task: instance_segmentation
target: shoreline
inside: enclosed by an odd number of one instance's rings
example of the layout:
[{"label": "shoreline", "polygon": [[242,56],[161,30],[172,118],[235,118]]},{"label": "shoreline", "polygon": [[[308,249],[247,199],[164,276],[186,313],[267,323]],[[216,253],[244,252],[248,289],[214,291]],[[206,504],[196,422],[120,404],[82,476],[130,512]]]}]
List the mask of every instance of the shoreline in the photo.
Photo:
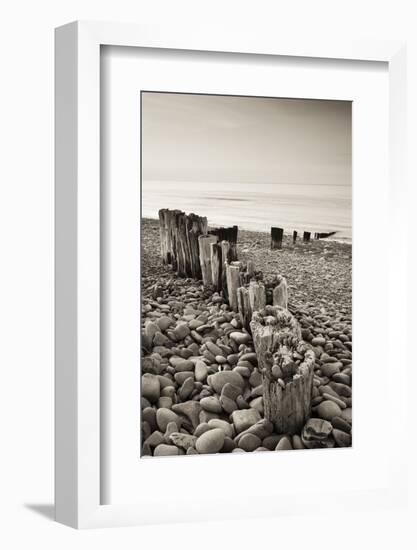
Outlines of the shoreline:
[{"label": "shoreline", "polygon": [[[343,244],[347,244],[352,246],[352,238],[337,238],[333,237],[329,237],[320,239],[321,241],[336,242]],[[259,233],[269,235],[268,231],[259,229],[255,229],[251,228],[247,229],[240,225],[238,225],[238,231],[244,231],[248,232]],[[141,222],[147,222],[145,221],[154,222],[159,222],[159,218],[155,217],[143,216],[141,218]],[[284,227],[284,238],[286,237],[292,240],[292,230],[286,230]],[[209,224],[209,229],[216,227],[228,227],[224,224],[212,225]],[[302,238],[302,232],[297,230],[298,231],[298,235],[297,239]],[[311,230],[311,232],[313,235],[315,231]],[[311,240],[314,241],[313,237]]]}]

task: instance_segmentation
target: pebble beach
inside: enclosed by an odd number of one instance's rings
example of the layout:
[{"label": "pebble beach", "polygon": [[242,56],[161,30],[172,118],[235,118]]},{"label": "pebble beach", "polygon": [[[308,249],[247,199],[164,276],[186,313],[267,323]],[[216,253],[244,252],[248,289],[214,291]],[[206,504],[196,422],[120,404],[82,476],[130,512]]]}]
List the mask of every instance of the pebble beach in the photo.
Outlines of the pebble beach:
[{"label": "pebble beach", "polygon": [[264,407],[262,393],[262,376],[259,370],[251,334],[243,328],[238,313],[231,310],[220,294],[203,287],[201,281],[177,277],[170,267],[161,263],[158,220],[143,219],[141,237],[141,321],[142,325],[141,398],[141,456],[145,457],[326,448],[352,446],[352,285],[351,280],[352,248],[350,243],[327,239],[293,243],[291,235],[285,235],[281,250],[270,250],[270,234],[239,229],[237,248],[239,261],[252,260],[265,278],[281,275],[287,279],[289,294],[289,310],[300,324],[303,344],[314,352],[315,359],[311,416],[298,434],[276,433],[273,423],[264,418]]}]

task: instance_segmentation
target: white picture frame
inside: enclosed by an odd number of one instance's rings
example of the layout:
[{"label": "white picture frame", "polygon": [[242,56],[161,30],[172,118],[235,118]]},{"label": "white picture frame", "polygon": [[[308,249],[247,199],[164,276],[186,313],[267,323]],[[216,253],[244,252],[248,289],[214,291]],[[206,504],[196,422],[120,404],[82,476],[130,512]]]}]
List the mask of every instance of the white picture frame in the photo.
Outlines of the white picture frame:
[{"label": "white picture frame", "polygon": [[[161,514],[149,508],[145,510],[132,504],[101,504],[100,445],[100,212],[100,49],[102,45],[251,54],[387,62],[389,72],[389,110],[390,190],[392,197],[392,225],[395,235],[400,235],[406,222],[401,212],[404,205],[405,97],[405,43],[379,40],[365,41],[289,41],[254,33],[250,38],[237,32],[218,32],[215,37],[209,29],[196,29],[180,34],[174,29],[107,23],[75,22],[56,29],[56,312],[56,520],[65,524],[79,528],[128,525],[161,521]],[[404,498],[406,482],[405,474],[401,469],[401,425],[406,413],[404,407],[398,407],[399,445],[391,454],[389,462],[396,465],[389,473],[386,488],[382,491],[366,491],[345,497],[351,506],[398,502]],[[313,502],[317,508],[317,495],[294,495],[270,509],[273,514],[308,509]],[[164,522],[182,519],[173,502],[167,503],[162,516]],[[389,302],[389,314],[405,318],[403,301]],[[395,269],[405,269],[404,251],[400,250]],[[401,399],[402,394],[400,386],[397,399]],[[227,517],[234,517],[232,511]]]}]

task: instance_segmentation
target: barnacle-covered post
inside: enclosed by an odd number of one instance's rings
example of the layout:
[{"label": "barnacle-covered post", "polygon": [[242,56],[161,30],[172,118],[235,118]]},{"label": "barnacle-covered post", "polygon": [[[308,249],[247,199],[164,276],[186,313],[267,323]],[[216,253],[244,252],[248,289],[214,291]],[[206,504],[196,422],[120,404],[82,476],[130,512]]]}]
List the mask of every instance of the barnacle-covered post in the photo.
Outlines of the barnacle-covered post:
[{"label": "barnacle-covered post", "polygon": [[254,312],[250,324],[259,366],[262,374],[264,410],[265,417],[273,423],[277,432],[291,434],[300,433],[306,421],[310,417],[313,382],[314,360],[314,352],[307,349],[301,340],[301,331],[297,320],[289,311],[281,307],[268,305],[262,310]]}]

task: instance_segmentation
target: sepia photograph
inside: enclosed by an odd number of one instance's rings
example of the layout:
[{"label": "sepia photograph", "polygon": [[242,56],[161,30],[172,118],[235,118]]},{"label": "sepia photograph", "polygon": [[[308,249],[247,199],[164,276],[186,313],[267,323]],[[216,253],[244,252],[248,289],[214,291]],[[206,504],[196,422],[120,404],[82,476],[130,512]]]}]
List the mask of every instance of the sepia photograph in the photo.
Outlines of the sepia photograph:
[{"label": "sepia photograph", "polygon": [[352,446],[352,105],[350,101],[197,94],[148,91],[141,93],[141,210],[140,231],[141,263],[138,275],[141,314],[140,415],[140,457],[326,449]]}]

